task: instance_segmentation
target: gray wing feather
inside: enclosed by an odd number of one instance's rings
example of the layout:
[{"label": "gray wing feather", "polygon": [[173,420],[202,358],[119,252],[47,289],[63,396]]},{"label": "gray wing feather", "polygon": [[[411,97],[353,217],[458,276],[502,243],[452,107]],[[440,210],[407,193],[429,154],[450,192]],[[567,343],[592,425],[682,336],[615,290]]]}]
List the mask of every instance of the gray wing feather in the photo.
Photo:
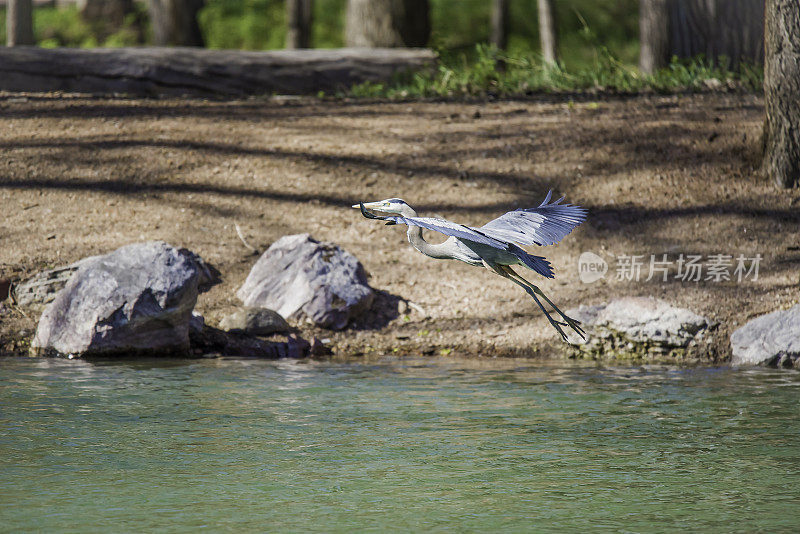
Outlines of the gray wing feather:
[{"label": "gray wing feather", "polygon": [[580,207],[561,203],[565,197],[549,203],[553,191],[549,191],[543,202],[537,208],[521,209],[509,212],[493,220],[481,227],[479,231],[492,238],[505,241],[513,242],[523,245],[551,245],[557,243],[585,220],[586,216],[586,210]]},{"label": "gray wing feather", "polygon": [[405,224],[439,232],[446,235],[479,243],[493,247],[502,250],[506,250],[510,247],[503,239],[488,235],[481,230],[472,228],[443,219],[420,217],[389,216],[385,218],[399,224]]}]

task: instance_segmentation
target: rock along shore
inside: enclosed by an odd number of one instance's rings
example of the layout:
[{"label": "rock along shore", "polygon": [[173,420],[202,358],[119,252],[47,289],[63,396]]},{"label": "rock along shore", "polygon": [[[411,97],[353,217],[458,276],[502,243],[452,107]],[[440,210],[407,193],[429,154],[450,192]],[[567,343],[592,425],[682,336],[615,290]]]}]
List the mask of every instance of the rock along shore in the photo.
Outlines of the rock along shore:
[{"label": "rock along shore", "polygon": [[[194,311],[199,295],[220,281],[219,274],[196,254],[158,241],[131,244],[104,255],[88,257],[65,267],[44,271],[15,286],[10,295],[18,306],[42,312],[30,348],[32,355],[75,357],[187,356],[296,357],[330,354],[330,349],[316,337],[310,342],[298,336],[298,326],[309,324],[322,329],[341,330],[356,324],[359,318],[370,315],[377,292],[367,284],[367,274],[358,259],[334,244],[318,242],[306,233],[279,238],[255,263],[237,294],[243,305],[224,318],[216,328],[206,324],[204,318]],[[587,333],[585,340],[572,333],[568,345],[561,346],[562,355],[575,358],[616,359],[632,361],[703,361],[717,325],[710,319],[655,298],[623,297],[603,304],[579,307],[566,313],[581,321]],[[792,308],[758,317],[735,331],[730,339],[734,365],[769,365],[793,368],[800,360],[800,304]],[[395,298],[394,303],[408,310],[407,301]]]}]

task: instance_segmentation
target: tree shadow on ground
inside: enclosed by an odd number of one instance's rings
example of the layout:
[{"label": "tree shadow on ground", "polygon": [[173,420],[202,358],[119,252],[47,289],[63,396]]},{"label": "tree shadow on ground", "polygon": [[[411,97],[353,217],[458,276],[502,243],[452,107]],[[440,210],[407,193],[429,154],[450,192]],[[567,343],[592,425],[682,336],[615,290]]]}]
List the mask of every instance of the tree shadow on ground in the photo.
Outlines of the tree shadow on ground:
[{"label": "tree shadow on ground", "polygon": [[[468,170],[468,181],[505,187],[510,200],[467,204],[456,201],[414,204],[420,212],[442,211],[493,214],[532,204],[534,197],[543,197],[550,187],[563,190],[579,180],[606,180],[612,175],[645,169],[663,170],[729,163],[744,168],[748,163],[746,155],[739,152],[745,142],[719,149],[695,129],[679,123],[680,117],[667,117],[667,123],[649,122],[659,118],[654,107],[642,123],[632,123],[627,130],[599,124],[575,132],[560,121],[538,124],[534,113],[527,128],[513,133],[484,131],[479,124],[467,131],[430,133],[429,159],[444,160],[448,163],[428,162],[412,153],[374,156],[243,146],[239,144],[178,139],[137,139],[103,136],[77,138],[25,139],[0,142],[0,150],[41,149],[36,158],[46,158],[59,166],[96,168],[104,166],[128,169],[107,179],[48,177],[0,177],[0,189],[28,189],[102,192],[121,195],[193,194],[302,203],[313,202],[332,207],[349,207],[355,200],[351,195],[337,194],[335,186],[326,191],[285,187],[243,187],[218,183],[177,182],[171,175],[188,180],[188,167],[181,173],[166,165],[153,168],[154,162],[139,162],[139,170],[134,165],[135,155],[124,152],[145,149],[167,149],[192,153],[200,156],[245,157],[286,160],[321,166],[330,171],[347,166],[365,172],[381,168],[383,173],[455,181]],[[171,107],[158,104],[86,103],[51,112],[77,117],[106,117],[112,115],[140,117],[167,116],[241,117],[246,120],[263,121],[273,115],[284,117],[300,116],[371,115],[408,114],[405,106],[397,104],[369,108],[369,104],[267,105],[263,103],[205,104],[198,100],[198,105],[186,104]],[[793,222],[798,220],[797,210],[747,205],[744,200],[721,204],[691,205],[665,209],[583,202],[598,230],[615,232],[642,221],[658,221],[690,216],[735,215]],[[573,176],[568,168],[548,176],[461,168],[461,159],[480,151],[501,160],[511,154],[542,158],[551,147],[535,139],[555,140],[557,147],[571,143],[583,150],[584,177]],[[472,150],[448,147],[449,142],[468,141],[471,137],[494,141],[509,141],[505,147],[480,146]],[[683,114],[700,113],[704,130],[717,128],[706,110],[688,110]],[[220,216],[237,214],[231,207],[215,208]],[[19,118],[26,112],[39,117],[39,109],[17,110]],[[212,203],[194,202],[200,210],[212,209]],[[620,110],[609,114],[610,119],[622,120]],[[680,141],[694,137],[704,142],[685,144]],[[504,114],[523,115],[515,109]],[[431,116],[442,117],[441,112],[430,112]],[[117,153],[119,162],[108,155]],[[533,142],[526,135],[536,134]],[[25,160],[25,154],[14,157]]]},{"label": "tree shadow on ground", "polygon": [[[211,103],[201,100],[167,100],[167,104],[161,104],[156,101],[138,100],[134,103],[116,102],[101,99],[96,102],[87,102],[54,101],[50,99],[35,99],[27,97],[35,103],[50,104],[44,112],[41,105],[2,109],[5,119],[39,119],[45,112],[49,118],[83,119],[140,119],[153,120],[171,118],[223,119],[227,121],[258,122],[269,120],[340,117],[353,118],[396,116],[405,116],[409,114],[406,108],[396,104],[378,105],[368,102],[360,103],[329,103],[305,99],[277,103],[265,100],[251,102],[235,101],[226,101]],[[414,111],[416,117],[440,118],[443,113],[436,112]],[[0,106],[5,101],[0,97]],[[58,107],[52,106],[54,102]]]},{"label": "tree shadow on ground", "polygon": [[754,219],[763,219],[783,223],[795,223],[800,224],[800,210],[790,208],[768,208],[752,205],[745,205],[737,203],[677,207],[673,208],[653,208],[634,206],[583,205],[589,212],[588,222],[591,228],[600,233],[626,233],[631,226],[642,223],[655,224],[663,224],[675,219],[702,216],[736,216]]}]

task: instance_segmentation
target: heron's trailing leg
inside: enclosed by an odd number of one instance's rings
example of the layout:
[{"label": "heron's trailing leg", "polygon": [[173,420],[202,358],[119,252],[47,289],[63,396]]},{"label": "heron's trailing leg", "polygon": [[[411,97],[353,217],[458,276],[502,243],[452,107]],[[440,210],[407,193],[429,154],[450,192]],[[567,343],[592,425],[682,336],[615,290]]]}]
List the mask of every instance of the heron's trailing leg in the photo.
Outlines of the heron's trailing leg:
[{"label": "heron's trailing leg", "polygon": [[[553,319],[549,312],[544,307],[533,290],[528,284],[513,277],[503,268],[507,266],[496,264],[490,264],[484,261],[484,265],[489,269],[518,285],[524,289],[535,301],[550,323],[558,332],[565,342],[568,338],[560,326],[570,326],[566,323],[562,323]],[[512,269],[511,273],[516,274]]]},{"label": "heron's trailing leg", "polygon": [[585,331],[579,326],[580,322],[571,318],[561,311],[538,287],[525,279],[513,270],[510,266],[503,265],[499,267],[509,274],[514,279],[526,284],[528,286],[537,294],[543,298],[559,315],[565,322],[565,326],[568,326],[581,336],[582,339],[585,339]]}]

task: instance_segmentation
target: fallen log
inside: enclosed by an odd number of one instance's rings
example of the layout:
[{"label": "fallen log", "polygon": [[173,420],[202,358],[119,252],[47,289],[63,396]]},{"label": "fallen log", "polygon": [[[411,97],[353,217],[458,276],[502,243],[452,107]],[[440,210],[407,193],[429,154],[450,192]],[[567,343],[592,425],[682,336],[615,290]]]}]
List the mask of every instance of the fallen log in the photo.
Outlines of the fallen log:
[{"label": "fallen log", "polygon": [[285,50],[264,52],[150,47],[142,48],[92,49],[13,47],[0,49],[0,90],[19,92],[50,92],[57,91],[94,94],[173,95],[215,95],[312,94],[337,91],[365,81],[386,82],[399,72],[431,68],[436,60],[435,53],[427,49],[376,49],[360,48]]}]

